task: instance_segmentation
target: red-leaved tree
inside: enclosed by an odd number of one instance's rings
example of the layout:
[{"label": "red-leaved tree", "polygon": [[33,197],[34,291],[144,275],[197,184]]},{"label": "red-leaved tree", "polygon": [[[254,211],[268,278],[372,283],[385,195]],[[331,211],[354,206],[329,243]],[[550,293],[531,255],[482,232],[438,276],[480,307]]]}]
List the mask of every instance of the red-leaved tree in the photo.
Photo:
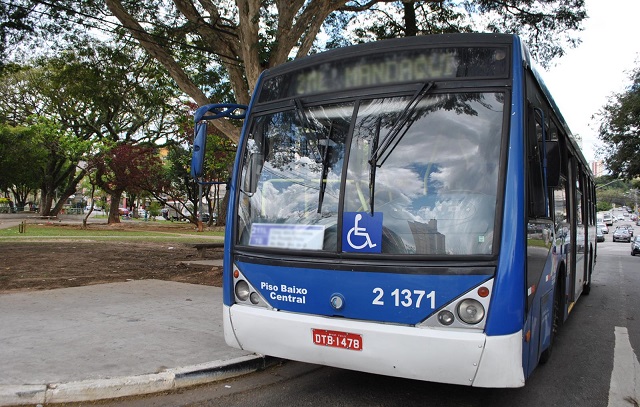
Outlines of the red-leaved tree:
[{"label": "red-leaved tree", "polygon": [[119,210],[119,205],[122,195],[126,191],[132,194],[138,194],[143,191],[148,190],[155,185],[159,175],[162,171],[162,162],[155,149],[151,147],[123,143],[116,146],[95,156],[93,165],[96,169],[96,184],[111,197],[111,203],[109,212],[108,223],[120,223]]}]

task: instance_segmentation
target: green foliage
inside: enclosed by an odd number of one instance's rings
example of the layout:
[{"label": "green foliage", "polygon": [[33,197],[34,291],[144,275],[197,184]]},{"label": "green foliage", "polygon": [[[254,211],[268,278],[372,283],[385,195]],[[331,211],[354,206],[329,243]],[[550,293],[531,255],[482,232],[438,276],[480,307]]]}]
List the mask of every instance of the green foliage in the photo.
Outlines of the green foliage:
[{"label": "green foliage", "polygon": [[598,114],[601,123],[599,129],[599,137],[605,144],[604,154],[605,158],[605,164],[614,175],[629,180],[640,177],[640,66],[631,75],[631,85],[623,92],[612,96]]},{"label": "green foliage", "polygon": [[168,206],[181,213],[183,208],[190,212],[189,220],[195,224],[197,221],[193,208],[197,208],[198,196],[198,186],[195,181],[191,178],[190,171],[190,151],[186,148],[179,144],[172,144],[167,147],[167,152],[162,170],[157,173],[152,181],[152,185],[148,189],[155,199],[164,206]]},{"label": "green foliage", "polygon": [[209,133],[207,137],[207,147],[204,166],[204,176],[205,180],[212,181],[224,182],[230,177],[235,157],[236,147],[229,139],[218,134]]},{"label": "green foliage", "polygon": [[[201,105],[213,101],[236,101],[247,104],[260,71],[324,49],[325,45],[315,37],[324,29],[323,40],[328,36],[327,48],[386,38],[439,33],[468,32],[503,32],[520,34],[529,45],[534,55],[543,65],[563,54],[566,47],[574,47],[579,41],[576,36],[586,15],[584,0],[534,0],[406,1],[371,0],[367,2],[344,0],[308,0],[299,2],[210,0],[202,1],[180,1],[152,0],[141,2],[118,0],[59,0],[55,2],[32,2],[28,0],[14,0],[15,10],[24,5],[27,15],[12,19],[24,25],[33,38],[47,37],[44,31],[54,21],[60,24],[55,32],[74,33],[53,45],[73,43],[75,49],[85,49],[86,35],[76,35],[79,30],[91,33],[87,28],[105,29],[105,22],[117,19],[122,26],[113,28],[114,36],[108,39],[127,47],[133,38],[168,71],[181,90]],[[237,129],[222,120],[214,125],[229,138],[237,141]],[[114,74],[121,62],[116,55],[103,59],[114,66]],[[157,75],[163,79],[160,88],[167,86],[166,76]],[[38,21],[44,9],[48,17]]]},{"label": "green foliage", "polygon": [[[77,169],[80,161],[89,161],[90,156],[123,140],[130,143],[163,141],[176,132],[175,121],[172,116],[179,112],[176,89],[156,61],[130,44],[112,44],[76,39],[77,48],[65,50],[53,57],[42,57],[34,60],[30,66],[15,66],[0,79],[0,121],[16,126],[30,126],[37,123],[40,128],[39,134],[48,136],[40,140],[47,152],[47,161],[43,166],[40,182],[43,214],[55,214],[69,195],[73,194],[86,169]],[[61,198],[52,209],[52,201],[56,195]]]},{"label": "green foliage", "polygon": [[597,205],[597,211],[599,212],[603,212],[610,211],[612,208],[612,204],[609,202],[607,202],[602,200],[598,200]]},{"label": "green foliage", "polygon": [[154,201],[148,206],[147,211],[148,211],[150,216],[153,217],[159,216],[161,212],[162,206],[159,202]]},{"label": "green foliage", "polygon": [[45,158],[46,153],[39,139],[36,129],[32,127],[15,127],[0,124],[0,190],[7,190],[14,186],[22,186],[32,189],[36,189],[39,185],[40,177],[39,167]]}]

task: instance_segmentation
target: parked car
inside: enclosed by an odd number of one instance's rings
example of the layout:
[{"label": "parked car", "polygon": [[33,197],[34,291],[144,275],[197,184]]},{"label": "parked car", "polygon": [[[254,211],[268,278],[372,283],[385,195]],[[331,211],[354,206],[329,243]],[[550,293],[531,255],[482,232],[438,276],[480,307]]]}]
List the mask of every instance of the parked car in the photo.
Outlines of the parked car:
[{"label": "parked car", "polygon": [[617,241],[626,242],[630,242],[631,240],[631,236],[626,228],[621,227],[617,227],[613,234],[613,242],[619,242]]},{"label": "parked car", "polygon": [[637,254],[640,254],[640,236],[636,236],[632,239],[631,244],[631,255],[634,256]]},{"label": "parked car", "polygon": [[597,227],[601,229],[603,234],[608,234],[609,232],[608,226],[603,222],[599,222],[598,224],[597,222]]},{"label": "parked car", "polygon": [[596,231],[596,234],[597,242],[603,242],[605,241],[605,237],[603,231],[599,226]]}]

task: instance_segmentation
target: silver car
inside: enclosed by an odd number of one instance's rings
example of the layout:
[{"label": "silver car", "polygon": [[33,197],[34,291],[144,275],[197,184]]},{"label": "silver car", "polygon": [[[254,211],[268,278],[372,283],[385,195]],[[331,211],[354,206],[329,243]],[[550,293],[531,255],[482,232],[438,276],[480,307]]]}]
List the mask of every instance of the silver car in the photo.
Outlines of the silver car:
[{"label": "silver car", "polygon": [[626,228],[619,227],[614,231],[613,236],[613,242],[630,242],[631,240],[631,236],[629,232]]}]

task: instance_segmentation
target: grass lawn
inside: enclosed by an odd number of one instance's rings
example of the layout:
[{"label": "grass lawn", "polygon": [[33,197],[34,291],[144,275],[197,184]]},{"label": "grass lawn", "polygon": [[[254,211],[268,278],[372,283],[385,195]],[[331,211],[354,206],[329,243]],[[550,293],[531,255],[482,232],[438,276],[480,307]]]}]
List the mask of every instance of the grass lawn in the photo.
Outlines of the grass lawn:
[{"label": "grass lawn", "polygon": [[19,226],[4,229],[0,229],[0,242],[7,241],[42,239],[78,239],[101,240],[124,239],[132,239],[146,241],[199,241],[224,237],[224,231],[210,231],[198,232],[186,225],[181,227],[173,227],[173,225],[161,226],[156,225],[148,226],[123,225],[123,227],[111,227],[104,225],[89,225],[85,230],[77,225],[53,224],[49,225],[39,224],[26,224],[24,233],[20,233]]}]

